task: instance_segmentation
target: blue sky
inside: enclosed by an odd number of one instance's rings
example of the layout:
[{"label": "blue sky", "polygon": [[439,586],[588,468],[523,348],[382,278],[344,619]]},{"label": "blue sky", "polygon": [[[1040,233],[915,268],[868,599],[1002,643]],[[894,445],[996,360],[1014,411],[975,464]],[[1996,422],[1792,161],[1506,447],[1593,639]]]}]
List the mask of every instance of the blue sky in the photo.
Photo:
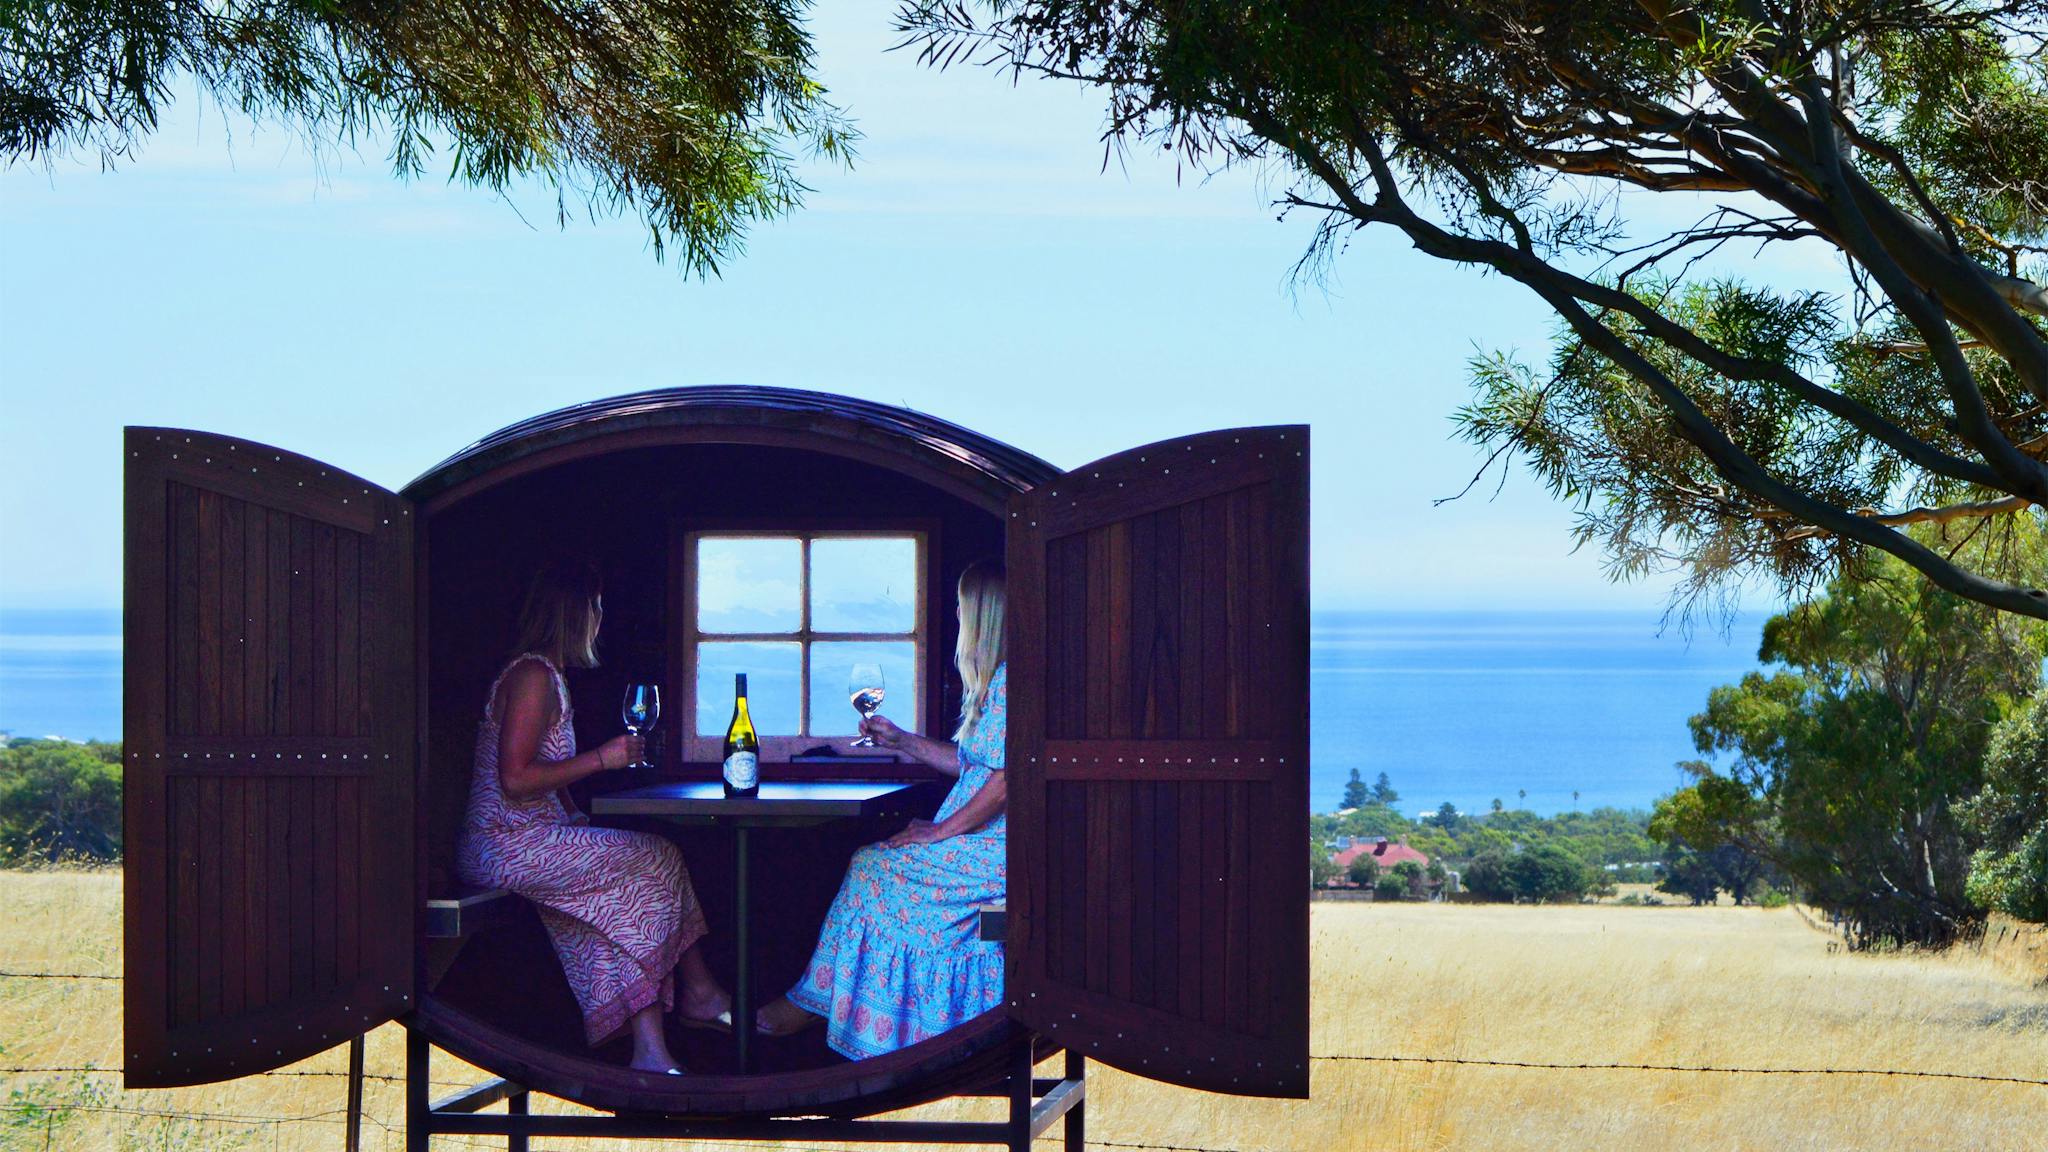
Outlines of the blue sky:
[{"label": "blue sky", "polygon": [[159,423],[229,433],[303,452],[394,488],[494,428],[568,403],[646,387],[741,382],[832,390],[932,411],[1069,466],[1161,437],[1246,423],[1305,422],[1314,425],[1314,583],[1317,608],[1627,607],[1653,619],[1666,583],[1609,584],[1592,550],[1570,553],[1570,513],[1521,472],[1436,508],[1471,477],[1479,455],[1451,438],[1450,413],[1468,396],[1464,363],[1478,348],[1513,347],[1541,357],[1548,315],[1525,289],[1420,256],[1391,235],[1365,235],[1340,259],[1326,288],[1290,284],[1309,221],[1279,222],[1255,173],[1177,181],[1172,163],[1148,156],[1102,171],[1099,98],[1070,85],[1011,82],[980,69],[930,73],[890,44],[885,7],[848,4],[817,14],[820,71],[865,135],[854,169],[814,169],[809,206],[758,231],[721,279],[698,282],[656,263],[632,221],[555,226],[552,197],[537,191],[508,202],[436,180],[395,181],[379,149],[311,151],[282,129],[258,129],[195,98],[178,102],[136,159],[103,173],[96,157],[0,172],[0,530],[11,544],[0,572],[0,608],[118,606],[120,573],[119,428]]}]

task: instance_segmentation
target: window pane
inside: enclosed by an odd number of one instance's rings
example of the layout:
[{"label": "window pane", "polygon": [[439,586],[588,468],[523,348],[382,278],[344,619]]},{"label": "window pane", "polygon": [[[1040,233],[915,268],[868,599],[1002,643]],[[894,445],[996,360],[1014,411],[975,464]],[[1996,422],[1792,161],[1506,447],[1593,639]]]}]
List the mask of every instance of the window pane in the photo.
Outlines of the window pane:
[{"label": "window pane", "polygon": [[699,632],[711,633],[760,632],[796,632],[801,624],[800,582],[801,546],[796,538],[705,537],[698,540],[696,575]]},{"label": "window pane", "polygon": [[698,645],[696,687],[697,735],[722,737],[730,723],[734,702],[735,673],[749,675],[749,712],[759,735],[789,735],[797,732],[801,667],[800,645],[796,643],[738,642],[706,642]]},{"label": "window pane", "polygon": [[873,663],[881,666],[886,696],[880,712],[908,730],[921,729],[922,717],[916,691],[915,644],[908,642],[817,642],[811,646],[811,734],[820,736],[856,734],[858,727],[858,714],[851,705],[850,673],[855,663]]},{"label": "window pane", "polygon": [[860,538],[822,538],[813,540],[811,585],[813,631],[864,632],[910,632],[915,628],[917,595],[916,540],[911,537],[868,537]]}]

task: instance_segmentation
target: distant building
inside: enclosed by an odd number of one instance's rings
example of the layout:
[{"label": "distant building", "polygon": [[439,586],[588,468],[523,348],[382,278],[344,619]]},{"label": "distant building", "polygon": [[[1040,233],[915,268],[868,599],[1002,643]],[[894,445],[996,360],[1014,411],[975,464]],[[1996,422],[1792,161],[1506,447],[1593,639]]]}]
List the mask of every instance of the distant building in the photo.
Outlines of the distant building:
[{"label": "distant building", "polygon": [[1360,857],[1371,856],[1378,864],[1382,872],[1390,871],[1395,865],[1404,861],[1412,861],[1426,869],[1431,861],[1428,856],[1402,842],[1392,844],[1384,836],[1367,839],[1361,838],[1347,845],[1340,844],[1340,850],[1331,858],[1340,876]]},{"label": "distant building", "polygon": [[[1348,873],[1353,863],[1362,858],[1370,858],[1376,862],[1382,877],[1389,875],[1396,866],[1409,861],[1426,870],[1430,867],[1430,857],[1402,842],[1391,842],[1385,837],[1340,839],[1331,861],[1336,873],[1325,885],[1333,889],[1354,889],[1361,887],[1351,880]],[[1458,886],[1448,876],[1442,884],[1425,876],[1412,894],[1433,900],[1441,899],[1443,893],[1459,891]]]}]

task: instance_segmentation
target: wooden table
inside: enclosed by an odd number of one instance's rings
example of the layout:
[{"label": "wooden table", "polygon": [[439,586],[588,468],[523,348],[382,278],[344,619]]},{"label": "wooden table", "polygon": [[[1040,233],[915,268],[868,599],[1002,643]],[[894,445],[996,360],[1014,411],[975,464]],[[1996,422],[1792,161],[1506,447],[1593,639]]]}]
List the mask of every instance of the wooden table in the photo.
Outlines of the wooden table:
[{"label": "wooden table", "polygon": [[750,938],[749,837],[750,829],[804,827],[847,818],[907,814],[905,801],[918,786],[916,782],[854,782],[762,781],[757,796],[742,798],[725,796],[721,781],[668,782],[595,796],[589,807],[593,817],[654,816],[683,824],[721,824],[732,829],[734,850],[734,929],[736,960],[732,1013],[739,1074],[751,1072],[752,1003]]}]

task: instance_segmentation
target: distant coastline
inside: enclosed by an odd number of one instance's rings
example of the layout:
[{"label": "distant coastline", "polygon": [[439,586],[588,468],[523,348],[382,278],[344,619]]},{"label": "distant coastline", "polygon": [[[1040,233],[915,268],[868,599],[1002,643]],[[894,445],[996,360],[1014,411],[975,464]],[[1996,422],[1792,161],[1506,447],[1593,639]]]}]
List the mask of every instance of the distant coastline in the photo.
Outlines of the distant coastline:
[{"label": "distant coastline", "polygon": [[[1738,616],[1728,639],[1703,626],[1687,642],[1674,627],[1657,636],[1657,610],[1454,611],[1349,610],[1316,612],[1311,621],[1312,808],[1334,811],[1353,767],[1369,780],[1386,771],[1402,796],[1397,807],[1413,816],[1448,801],[1464,811],[1484,811],[1493,800],[1546,813],[1599,806],[1644,807],[1679,784],[1675,763],[1695,756],[1684,721],[1704,706],[1708,690],[1753,669],[1764,612]],[[122,655],[119,610],[0,611],[0,729],[16,737],[119,738]]]}]

